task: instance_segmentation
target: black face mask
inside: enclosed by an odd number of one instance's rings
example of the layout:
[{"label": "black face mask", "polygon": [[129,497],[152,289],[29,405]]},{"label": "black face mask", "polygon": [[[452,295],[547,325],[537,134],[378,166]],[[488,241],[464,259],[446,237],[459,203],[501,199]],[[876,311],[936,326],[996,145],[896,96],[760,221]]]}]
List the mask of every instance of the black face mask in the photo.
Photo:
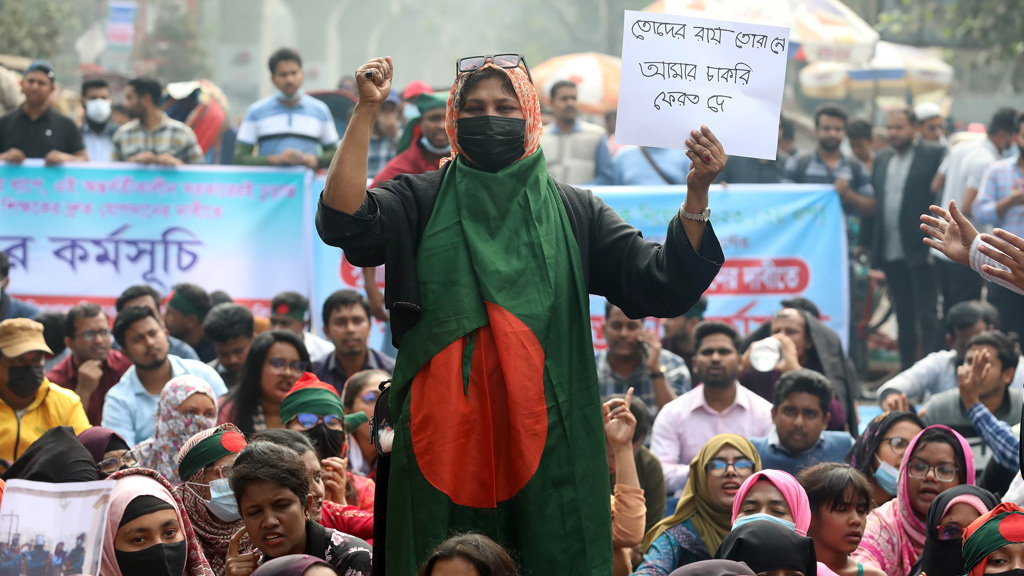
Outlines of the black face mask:
[{"label": "black face mask", "polygon": [[[1024,569],[1018,569],[1011,570],[1006,572],[1002,572],[997,574],[993,574],[992,576],[1024,576]],[[989,576],[989,573],[986,573],[985,576]]]},{"label": "black face mask", "polygon": [[347,436],[344,430],[331,430],[321,423],[308,430],[303,431],[309,437],[317,451],[318,458],[322,460],[331,457],[340,457],[346,441]]},{"label": "black face mask", "polygon": [[8,368],[8,381],[7,385],[11,392],[22,398],[28,398],[33,396],[42,384],[45,374],[45,365],[31,365],[27,366],[16,366]]},{"label": "black face mask", "polygon": [[522,119],[493,116],[470,117],[457,120],[458,141],[459,145],[473,163],[482,170],[493,173],[513,163],[525,153],[526,120]]},{"label": "black face mask", "polygon": [[158,544],[138,551],[128,552],[115,549],[115,557],[123,576],[182,576],[184,572],[187,558],[187,541],[183,540],[179,542],[168,544]]}]

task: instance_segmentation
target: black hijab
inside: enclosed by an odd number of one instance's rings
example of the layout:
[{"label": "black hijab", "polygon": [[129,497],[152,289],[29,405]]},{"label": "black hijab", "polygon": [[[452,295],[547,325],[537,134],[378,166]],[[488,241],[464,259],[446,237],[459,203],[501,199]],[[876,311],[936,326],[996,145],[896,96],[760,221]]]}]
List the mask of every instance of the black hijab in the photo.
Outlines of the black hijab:
[{"label": "black hijab", "polygon": [[923,572],[930,576],[958,576],[962,564],[961,539],[947,540],[939,540],[938,526],[951,502],[959,496],[975,496],[990,510],[999,504],[999,500],[989,491],[972,485],[958,485],[939,494],[930,505],[926,520],[926,539],[922,554],[911,569],[910,576],[917,576]]},{"label": "black hijab", "polygon": [[68,426],[61,426],[52,428],[39,437],[10,467],[2,476],[3,480],[19,479],[53,483],[79,482],[100,480],[97,469],[91,454],[77,438],[73,428]]},{"label": "black hijab", "polygon": [[923,429],[927,427],[918,415],[912,412],[898,411],[888,411],[878,415],[869,423],[864,433],[859,437],[854,445],[845,456],[845,461],[870,479],[874,477],[874,469],[875,455],[889,429],[898,422],[908,420],[916,424]]},{"label": "black hijab", "polygon": [[715,559],[725,559],[744,563],[756,574],[780,569],[797,571],[806,576],[817,576],[816,555],[813,540],[777,523],[766,520],[756,520],[742,525],[732,530],[722,543],[715,555]]}]

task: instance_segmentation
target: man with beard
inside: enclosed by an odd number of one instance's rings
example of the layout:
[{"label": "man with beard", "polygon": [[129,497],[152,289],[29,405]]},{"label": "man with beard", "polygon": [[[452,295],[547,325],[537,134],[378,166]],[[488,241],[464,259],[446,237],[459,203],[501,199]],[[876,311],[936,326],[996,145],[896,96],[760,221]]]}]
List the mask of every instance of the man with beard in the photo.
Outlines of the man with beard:
[{"label": "man with beard", "polygon": [[321,360],[314,362],[312,372],[322,381],[333,386],[337,392],[341,393],[348,378],[358,372],[371,369],[383,370],[390,374],[394,370],[395,360],[368,346],[369,333],[371,325],[369,303],[359,293],[352,290],[339,290],[329,296],[323,306],[324,333],[334,345],[334,351]]},{"label": "man with beard", "polygon": [[109,319],[98,304],[84,303],[73,307],[68,311],[64,324],[65,335],[64,341],[71,354],[59,363],[47,374],[47,378],[52,382],[74,391],[79,395],[90,422],[94,425],[99,425],[102,418],[102,406],[107,392],[116,384],[131,365],[131,361],[126,358],[118,351],[112,349]]},{"label": "man with beard", "polygon": [[[998,329],[1000,324],[998,311],[991,304],[975,300],[960,303],[952,307],[946,319],[947,331],[945,338],[949,349],[931,353],[881,386],[878,391],[879,406],[885,411],[914,411],[911,402],[921,402],[929,396],[948,390],[955,390],[958,386],[957,368],[962,364],[970,339],[983,332]],[[1024,386],[1024,356],[1018,363],[1011,386],[1019,388]]]},{"label": "man with beard", "polygon": [[874,212],[875,207],[874,190],[863,165],[857,159],[848,157],[840,151],[840,146],[846,135],[847,113],[837,105],[826,104],[819,107],[815,112],[815,136],[818,142],[817,148],[814,152],[793,157],[787,162],[782,178],[782,183],[813,183],[834,185],[840,197],[844,210],[849,214],[868,216]]},{"label": "man with beard", "polygon": [[824,462],[841,462],[854,443],[854,438],[846,432],[824,430],[830,421],[830,408],[833,396],[832,385],[824,375],[809,369],[802,368],[788,372],[781,377],[775,387],[772,414],[774,425],[772,431],[765,437],[750,439],[760,454],[763,468],[782,470],[796,476],[805,468]]},{"label": "man with beard", "polygon": [[102,410],[102,425],[120,434],[129,446],[134,446],[153,435],[153,417],[163,386],[174,377],[189,374],[199,376],[208,382],[218,397],[224,395],[227,390],[222,380],[213,368],[199,361],[183,359],[168,353],[167,333],[153,309],[146,306],[132,306],[124,309],[118,314],[113,327],[114,337],[121,347],[122,352],[133,364],[125,373],[117,385],[110,389]]},{"label": "man with beard", "polygon": [[[164,320],[160,313],[160,306],[161,296],[153,287],[147,284],[141,284],[128,287],[119,296],[115,303],[116,312],[120,313],[123,309],[133,306],[145,306],[151,308],[163,324]],[[191,346],[175,337],[168,335],[169,353],[185,359],[199,360],[199,356]],[[114,348],[119,350],[119,345],[115,342]]]},{"label": "man with beard", "polygon": [[168,166],[205,163],[203,153],[191,128],[176,120],[169,118],[160,107],[162,88],[159,82],[153,78],[140,77],[130,81],[124,93],[124,106],[132,119],[116,131],[112,139],[111,160]]},{"label": "man with beard", "polygon": [[42,325],[30,319],[16,318],[0,322],[0,458],[12,462],[46,431],[57,426],[72,426],[77,434],[90,427],[79,397],[73,392],[62,387],[53,385],[46,379],[43,371],[45,355],[51,352],[44,340]]},{"label": "man with beard", "polygon": [[598,353],[596,358],[598,379],[601,395],[624,394],[630,388],[634,388],[634,395],[647,405],[652,417],[667,404],[691,388],[690,372],[683,359],[673,353],[663,349],[660,341],[654,333],[644,328],[643,321],[628,318],[622,310],[606,301],[604,333],[607,348]]},{"label": "man with beard", "polygon": [[49,103],[55,89],[55,70],[49,62],[38,60],[31,63],[25,71],[21,81],[21,89],[25,96],[24,104],[0,118],[0,161],[17,164],[28,158],[43,158],[47,165],[58,165],[66,162],[87,161],[88,157],[78,128],[71,119],[57,111]]},{"label": "man with beard", "polygon": [[868,249],[872,267],[884,271],[895,311],[898,328],[898,341],[902,368],[907,369],[926,354],[937,350],[939,342],[935,330],[937,322],[937,281],[934,266],[930,261],[928,247],[920,241],[920,215],[927,213],[935,198],[930,186],[940,166],[945,149],[933,144],[917,140],[917,122],[912,109],[891,110],[887,116],[887,131],[891,148],[878,153],[873,168],[871,180],[878,204],[877,216],[865,222],[859,240],[860,246]]},{"label": "man with beard", "polygon": [[740,336],[733,327],[720,322],[704,322],[697,327],[695,336],[697,353],[694,359],[696,382],[705,384],[695,388],[669,403],[659,413],[654,424],[651,450],[660,460],[664,470],[667,492],[680,491],[685,486],[689,472],[689,464],[705,443],[715,435],[728,432],[750,437],[767,436],[772,426],[772,405],[738,383]]}]

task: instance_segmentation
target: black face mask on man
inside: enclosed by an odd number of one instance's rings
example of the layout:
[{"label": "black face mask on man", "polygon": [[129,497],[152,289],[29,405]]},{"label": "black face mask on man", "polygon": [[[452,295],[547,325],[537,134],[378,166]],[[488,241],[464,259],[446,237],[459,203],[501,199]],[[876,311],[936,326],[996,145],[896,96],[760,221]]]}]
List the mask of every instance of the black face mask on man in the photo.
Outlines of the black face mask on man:
[{"label": "black face mask on man", "polygon": [[331,457],[341,457],[347,437],[345,430],[330,430],[322,422],[309,429],[304,431],[311,441],[316,449],[318,458],[322,460]]},{"label": "black face mask on man", "polygon": [[179,542],[164,544],[157,544],[141,550],[129,552],[115,549],[115,556],[119,568],[124,576],[144,575],[149,576],[182,576],[185,569],[187,557],[187,541],[183,540]]},{"label": "black face mask on man", "polygon": [[14,366],[8,368],[8,379],[7,386],[13,394],[22,398],[28,398],[34,395],[41,385],[45,376],[45,366],[41,364],[24,366]]},{"label": "black face mask on man", "polygon": [[457,120],[457,138],[459,145],[471,161],[482,170],[493,173],[505,168],[525,154],[526,120],[518,118],[509,118],[498,116],[479,116]]}]

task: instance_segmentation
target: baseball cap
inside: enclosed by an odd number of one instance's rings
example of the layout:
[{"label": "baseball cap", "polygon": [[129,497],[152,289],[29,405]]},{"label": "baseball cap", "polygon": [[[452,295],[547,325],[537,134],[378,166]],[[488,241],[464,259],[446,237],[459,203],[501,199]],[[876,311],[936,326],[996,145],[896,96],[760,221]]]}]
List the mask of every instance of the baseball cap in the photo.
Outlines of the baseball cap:
[{"label": "baseball cap", "polygon": [[934,103],[928,102],[917,105],[914,110],[915,115],[920,123],[921,122],[942,116],[940,107]]},{"label": "baseball cap", "polygon": [[55,71],[53,66],[49,61],[43,60],[36,60],[31,62],[24,72],[24,75],[28,75],[31,72],[37,71],[42,72],[52,81],[55,80]]},{"label": "baseball cap", "polygon": [[29,352],[41,351],[52,355],[51,349],[46,345],[43,334],[43,325],[27,318],[14,318],[0,322],[0,351],[5,356],[13,358]]},{"label": "baseball cap", "polygon": [[427,82],[420,80],[412,80],[402,92],[402,99],[407,101],[424,93],[433,93],[433,90]]}]

